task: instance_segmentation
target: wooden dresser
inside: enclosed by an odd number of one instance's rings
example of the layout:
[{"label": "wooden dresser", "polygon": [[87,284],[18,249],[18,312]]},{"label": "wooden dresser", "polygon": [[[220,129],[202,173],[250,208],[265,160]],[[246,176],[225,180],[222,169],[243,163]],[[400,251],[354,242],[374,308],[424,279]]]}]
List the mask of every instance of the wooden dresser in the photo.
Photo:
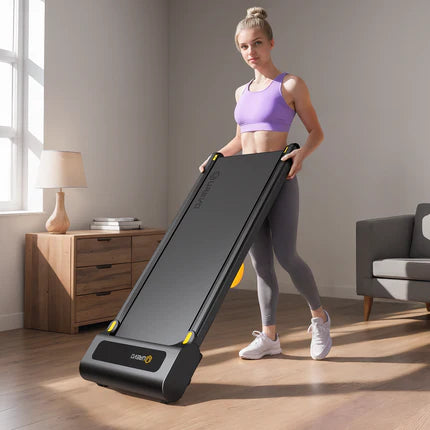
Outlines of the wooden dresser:
[{"label": "wooden dresser", "polygon": [[70,231],[65,234],[35,233],[26,234],[25,263],[25,304],[24,327],[73,334],[78,332],[79,326],[110,320],[114,318],[127,297],[165,234],[165,230],[145,228],[141,230],[115,231],[92,230],[88,231]]}]

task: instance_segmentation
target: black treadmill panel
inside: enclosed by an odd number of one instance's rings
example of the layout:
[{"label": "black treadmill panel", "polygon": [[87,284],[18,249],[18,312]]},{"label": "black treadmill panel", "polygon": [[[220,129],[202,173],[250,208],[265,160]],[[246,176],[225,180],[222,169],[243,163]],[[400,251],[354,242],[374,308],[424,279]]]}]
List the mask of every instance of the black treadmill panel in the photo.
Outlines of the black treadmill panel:
[{"label": "black treadmill panel", "polygon": [[218,159],[191,203],[187,212],[177,228],[146,281],[140,293],[126,315],[116,334],[121,337],[168,345],[173,345],[183,341],[192,323],[222,268],[241,230],[244,226],[272,173],[281,153],[277,151],[257,154],[238,155]]}]

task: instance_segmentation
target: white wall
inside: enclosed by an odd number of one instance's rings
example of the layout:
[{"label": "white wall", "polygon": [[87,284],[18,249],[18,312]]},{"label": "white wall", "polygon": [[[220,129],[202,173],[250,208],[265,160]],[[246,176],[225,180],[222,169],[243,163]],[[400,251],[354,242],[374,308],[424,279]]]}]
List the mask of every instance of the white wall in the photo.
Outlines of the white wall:
[{"label": "white wall", "polygon": [[[93,216],[138,216],[146,226],[166,228],[167,224],[167,184],[166,167],[168,139],[167,117],[168,89],[168,38],[167,33],[168,1],[146,0],[46,0],[45,65],[45,149],[53,149],[82,151],[88,185],[88,189],[66,189],[66,209],[71,222],[71,230],[86,229]],[[0,216],[0,329],[22,327],[24,280],[24,233],[41,231],[55,204],[55,192],[45,192],[45,215]]]},{"label": "white wall", "polygon": [[[325,134],[325,141],[305,162],[298,176],[300,191],[300,217],[298,237],[298,251],[311,267],[322,295],[334,295],[340,297],[355,297],[355,222],[360,219],[414,213],[418,202],[428,201],[430,146],[426,140],[428,135],[430,58],[428,54],[430,3],[422,0],[405,3],[399,0],[305,0],[260,1],[255,4],[266,8],[274,33],[275,45],[272,56],[278,69],[300,75],[307,84]],[[221,148],[235,135],[235,125],[233,117],[235,88],[251,79],[254,73],[243,61],[235,47],[233,38],[236,26],[253,4],[245,0],[208,2],[185,0],[169,2],[169,95],[170,171],[176,180],[169,179],[169,221],[173,218],[178,207],[198,175],[197,167],[209,154]],[[306,131],[296,116],[289,137],[289,142],[305,143]],[[295,291],[288,274],[277,264],[276,268],[281,290],[287,292]],[[247,256],[243,287],[255,288],[255,273]]]}]

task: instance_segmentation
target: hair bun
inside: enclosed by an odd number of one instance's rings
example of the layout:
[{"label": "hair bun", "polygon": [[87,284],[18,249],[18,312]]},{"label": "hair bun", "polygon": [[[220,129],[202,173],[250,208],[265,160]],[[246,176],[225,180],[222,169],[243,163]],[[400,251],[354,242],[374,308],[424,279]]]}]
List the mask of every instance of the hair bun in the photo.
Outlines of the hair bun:
[{"label": "hair bun", "polygon": [[266,19],[268,15],[264,9],[260,7],[253,7],[247,9],[247,14],[246,18],[251,18],[251,17],[255,18]]}]

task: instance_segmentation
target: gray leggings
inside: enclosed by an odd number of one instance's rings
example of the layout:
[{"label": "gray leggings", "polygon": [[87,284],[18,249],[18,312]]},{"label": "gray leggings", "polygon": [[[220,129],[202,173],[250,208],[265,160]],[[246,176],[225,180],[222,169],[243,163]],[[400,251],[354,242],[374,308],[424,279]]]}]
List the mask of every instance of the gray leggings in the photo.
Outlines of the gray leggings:
[{"label": "gray leggings", "polygon": [[262,226],[249,252],[253,266],[257,276],[257,284],[258,296],[263,326],[275,325],[276,313],[279,291],[278,284],[274,268],[273,251],[282,267],[288,272],[297,290],[303,295],[311,309],[315,310],[321,306],[320,297],[311,269],[297,253],[296,247],[299,207],[299,190],[297,176],[292,179],[286,179],[276,200]]}]

